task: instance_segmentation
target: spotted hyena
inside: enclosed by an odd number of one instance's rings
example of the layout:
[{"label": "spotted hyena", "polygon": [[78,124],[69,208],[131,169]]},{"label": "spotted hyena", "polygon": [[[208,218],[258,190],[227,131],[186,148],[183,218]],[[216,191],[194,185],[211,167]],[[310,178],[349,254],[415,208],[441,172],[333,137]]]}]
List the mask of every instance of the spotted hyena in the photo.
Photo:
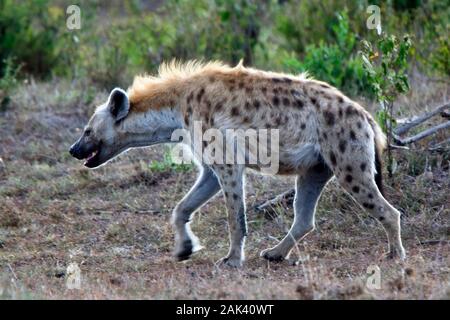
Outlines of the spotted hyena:
[{"label": "spotted hyena", "polygon": [[[357,103],[351,100],[334,87],[303,75],[296,76],[247,68],[240,64],[233,68],[218,62],[206,63],[190,62],[185,64],[172,63],[161,66],[158,76],[136,77],[133,84],[127,92],[114,88],[105,104],[97,108],[78,141],[71,147],[70,153],[78,159],[86,159],[85,166],[92,168],[98,167],[127,149],[171,142],[172,133],[178,129],[192,130],[194,122],[201,121],[203,131],[214,128],[222,131],[228,129],[278,129],[280,142],[278,147],[279,167],[277,174],[296,176],[296,194],[294,204],[295,217],[289,233],[274,247],[263,251],[260,256],[276,262],[286,258],[295,244],[314,229],[314,215],[319,196],[327,183],[334,175],[342,187],[365,209],[381,223],[386,231],[389,243],[389,255],[403,259],[405,255],[400,236],[400,213],[382,195],[381,154],[385,146],[385,137],[369,113]],[[244,244],[247,233],[244,174],[248,167],[258,170],[258,165],[213,163],[208,165],[199,160],[201,172],[196,183],[175,208],[173,212],[173,223],[175,230],[175,257],[183,261],[200,248],[197,237],[191,232],[190,225],[194,212],[214,196],[222,189],[228,214],[230,241],[229,254],[220,261],[228,265],[240,267],[244,258]]]}]

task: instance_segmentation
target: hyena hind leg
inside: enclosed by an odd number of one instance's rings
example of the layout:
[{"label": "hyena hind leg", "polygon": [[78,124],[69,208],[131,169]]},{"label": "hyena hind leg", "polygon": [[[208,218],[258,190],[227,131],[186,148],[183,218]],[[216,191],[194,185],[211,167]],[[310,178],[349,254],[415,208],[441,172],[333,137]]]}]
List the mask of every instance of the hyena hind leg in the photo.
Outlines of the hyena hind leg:
[{"label": "hyena hind leg", "polygon": [[216,194],[217,194],[220,189],[219,181],[213,171],[209,167],[204,166],[202,171],[194,186],[191,189],[175,208],[173,212],[172,222],[175,229],[175,248],[174,255],[179,261],[188,259],[192,253],[201,249],[197,237],[192,232],[190,228],[190,222],[195,211],[203,205]]},{"label": "hyena hind leg", "polygon": [[295,244],[313,230],[315,226],[314,217],[318,200],[324,187],[333,175],[332,172],[326,164],[322,162],[311,168],[306,172],[298,176],[296,180],[296,193],[294,201],[294,221],[287,235],[274,247],[261,252],[261,256],[270,261],[281,261],[287,258]]},{"label": "hyena hind leg", "polygon": [[383,196],[380,192],[372,175],[367,172],[352,173],[347,170],[342,170],[337,176],[338,181],[365,210],[382,224],[387,234],[389,245],[389,252],[388,257],[393,258],[399,258],[403,261],[406,256],[401,239],[400,212],[391,205]]}]

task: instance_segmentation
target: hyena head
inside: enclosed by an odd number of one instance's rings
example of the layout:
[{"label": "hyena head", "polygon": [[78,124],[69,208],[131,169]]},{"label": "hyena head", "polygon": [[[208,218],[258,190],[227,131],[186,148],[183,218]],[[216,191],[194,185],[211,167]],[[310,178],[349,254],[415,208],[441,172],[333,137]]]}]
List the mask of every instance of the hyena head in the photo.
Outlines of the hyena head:
[{"label": "hyena head", "polygon": [[69,151],[71,155],[80,160],[86,159],[84,165],[89,168],[95,168],[105,163],[129,147],[128,142],[121,130],[118,130],[118,124],[126,118],[129,112],[130,106],[127,94],[121,89],[115,88],[111,93],[106,103],[97,108],[95,112],[85,127],[81,136],[71,147]]}]

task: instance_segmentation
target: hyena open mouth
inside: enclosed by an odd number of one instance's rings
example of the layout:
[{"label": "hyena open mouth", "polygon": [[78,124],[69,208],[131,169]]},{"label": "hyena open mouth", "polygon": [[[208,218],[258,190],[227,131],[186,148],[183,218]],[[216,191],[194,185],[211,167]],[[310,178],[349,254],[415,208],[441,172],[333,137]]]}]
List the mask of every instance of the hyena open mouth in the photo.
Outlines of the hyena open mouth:
[{"label": "hyena open mouth", "polygon": [[100,149],[96,149],[98,150],[93,151],[86,159],[84,163],[85,166],[89,168],[95,167],[98,162],[99,158]]}]

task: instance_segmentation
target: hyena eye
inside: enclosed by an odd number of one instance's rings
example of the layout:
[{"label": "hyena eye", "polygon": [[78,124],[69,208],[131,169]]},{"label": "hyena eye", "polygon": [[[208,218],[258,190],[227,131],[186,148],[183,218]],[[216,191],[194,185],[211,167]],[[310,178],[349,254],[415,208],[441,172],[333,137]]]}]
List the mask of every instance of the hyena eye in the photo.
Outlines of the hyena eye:
[{"label": "hyena eye", "polygon": [[84,135],[85,133],[86,138],[87,137],[91,135],[92,131],[91,129],[86,129]]}]

